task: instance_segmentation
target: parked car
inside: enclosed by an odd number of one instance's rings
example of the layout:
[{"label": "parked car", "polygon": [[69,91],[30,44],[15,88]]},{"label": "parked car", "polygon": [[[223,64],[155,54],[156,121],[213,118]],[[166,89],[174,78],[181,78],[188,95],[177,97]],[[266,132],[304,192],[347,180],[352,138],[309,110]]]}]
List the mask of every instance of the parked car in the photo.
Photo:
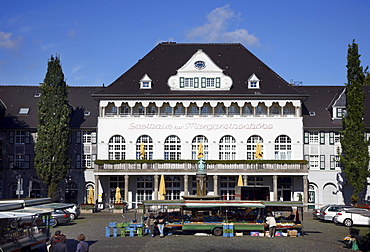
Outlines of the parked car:
[{"label": "parked car", "polygon": [[320,210],[321,209],[314,209],[312,213],[314,219],[315,217],[315,219],[318,218],[319,218]]},{"label": "parked car", "polygon": [[334,221],[334,217],[335,217],[337,213],[345,209],[350,209],[354,208],[352,206],[340,205],[326,205],[320,209],[320,213],[318,216],[319,219],[329,221]]},{"label": "parked car", "polygon": [[75,205],[73,207],[65,209],[68,213],[69,212],[71,220],[73,220],[79,217],[80,213],[80,209]]},{"label": "parked car", "polygon": [[54,210],[56,211],[52,211],[51,218],[53,220],[52,223],[53,227],[54,227],[61,224],[65,224],[69,222],[71,220],[70,215],[66,210]]},{"label": "parked car", "polygon": [[351,227],[353,225],[370,225],[370,211],[366,209],[356,208],[351,208],[353,209],[344,210],[337,213],[334,220],[335,223],[340,223],[347,227]]}]

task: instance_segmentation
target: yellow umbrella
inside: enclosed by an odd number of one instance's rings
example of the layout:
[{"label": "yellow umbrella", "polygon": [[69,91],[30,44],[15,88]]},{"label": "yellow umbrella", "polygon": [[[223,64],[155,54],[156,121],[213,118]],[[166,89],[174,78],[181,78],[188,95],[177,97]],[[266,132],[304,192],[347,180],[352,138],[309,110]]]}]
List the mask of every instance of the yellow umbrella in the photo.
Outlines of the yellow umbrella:
[{"label": "yellow umbrella", "polygon": [[204,156],[203,149],[203,144],[201,143],[199,143],[198,152],[198,159],[201,158],[205,157]]},{"label": "yellow umbrella", "polygon": [[115,204],[119,204],[123,202],[121,202],[121,197],[120,188],[118,187],[116,188],[115,199]]},{"label": "yellow umbrella", "polygon": [[239,186],[243,186],[244,185],[242,177],[242,175],[239,175],[238,182],[237,186],[238,185]]},{"label": "yellow umbrella", "polygon": [[92,186],[91,185],[89,189],[87,203],[90,204],[94,204],[94,199],[93,201],[94,195],[94,194]]},{"label": "yellow umbrella", "polygon": [[257,143],[256,147],[255,158],[258,159],[262,159],[262,151],[260,143]]},{"label": "yellow umbrella", "polygon": [[140,155],[141,159],[144,159],[145,155],[145,146],[143,142],[142,142],[140,146]]},{"label": "yellow umbrella", "polygon": [[165,198],[166,191],[165,186],[165,181],[163,173],[161,176],[159,191],[160,196],[160,200],[164,200]]}]

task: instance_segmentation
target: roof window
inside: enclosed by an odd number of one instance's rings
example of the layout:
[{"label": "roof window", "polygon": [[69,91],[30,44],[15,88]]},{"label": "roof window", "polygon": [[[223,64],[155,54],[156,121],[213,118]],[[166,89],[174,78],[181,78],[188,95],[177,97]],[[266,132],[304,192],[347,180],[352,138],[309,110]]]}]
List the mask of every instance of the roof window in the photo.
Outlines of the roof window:
[{"label": "roof window", "polygon": [[41,93],[35,93],[34,96],[35,97],[37,98],[41,96]]},{"label": "roof window", "polygon": [[18,114],[19,114],[22,115],[20,114],[24,115],[29,113],[29,108],[20,108],[18,112]]},{"label": "roof window", "polygon": [[84,114],[84,116],[89,116],[90,115],[90,111],[85,111]]}]

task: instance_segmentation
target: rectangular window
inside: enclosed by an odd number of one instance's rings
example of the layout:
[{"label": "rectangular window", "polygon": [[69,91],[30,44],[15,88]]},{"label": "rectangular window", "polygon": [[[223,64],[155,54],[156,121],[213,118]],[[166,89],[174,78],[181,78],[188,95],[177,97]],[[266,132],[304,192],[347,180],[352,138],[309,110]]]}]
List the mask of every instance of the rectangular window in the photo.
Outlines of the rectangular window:
[{"label": "rectangular window", "polygon": [[90,154],[86,155],[83,155],[83,161],[82,159],[83,167],[86,168],[91,168],[92,163],[91,156]]},{"label": "rectangular window", "polygon": [[340,141],[341,133],[339,132],[334,132],[334,143],[340,143]]},{"label": "rectangular window", "polygon": [[80,144],[81,142],[81,131],[76,131],[76,144]]},{"label": "rectangular window", "polygon": [[319,167],[319,156],[317,155],[310,155],[309,158],[309,163],[310,169],[318,169]]},{"label": "rectangular window", "polygon": [[215,86],[215,78],[207,78],[206,81],[206,87],[209,88],[214,88]]},{"label": "rectangular window", "polygon": [[185,78],[184,83],[184,87],[187,88],[193,88],[194,86],[194,79],[192,78]]},{"label": "rectangular window", "polygon": [[319,132],[309,132],[309,141],[310,145],[312,143],[319,143]]},{"label": "rectangular window", "polygon": [[343,108],[337,108],[336,111],[336,117],[339,118],[343,118],[343,114],[344,110]]},{"label": "rectangular window", "polygon": [[330,168],[331,170],[335,170],[336,168],[340,168],[340,159],[339,155],[330,155]]},{"label": "rectangular window", "polygon": [[15,131],[15,143],[25,143],[26,141],[26,135],[25,131]]},{"label": "rectangular window", "polygon": [[83,131],[83,143],[91,143],[92,135],[91,137],[92,131]]},{"label": "rectangular window", "polygon": [[81,156],[82,155],[78,154],[76,156],[76,168],[81,168]]},{"label": "rectangular window", "polygon": [[142,88],[149,88],[150,87],[150,83],[146,81],[145,81],[143,82],[142,83]]},{"label": "rectangular window", "polygon": [[325,169],[325,155],[320,155],[320,169],[323,170]]}]

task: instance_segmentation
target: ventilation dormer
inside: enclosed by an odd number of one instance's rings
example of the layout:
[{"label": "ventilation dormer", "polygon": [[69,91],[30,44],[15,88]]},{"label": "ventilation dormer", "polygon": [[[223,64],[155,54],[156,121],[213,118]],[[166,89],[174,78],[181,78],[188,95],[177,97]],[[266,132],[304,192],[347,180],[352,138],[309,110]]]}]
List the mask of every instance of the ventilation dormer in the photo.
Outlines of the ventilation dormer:
[{"label": "ventilation dormer", "polygon": [[150,77],[146,74],[145,74],[140,81],[140,89],[151,89],[152,87],[152,81]]},{"label": "ventilation dormer", "polygon": [[248,82],[248,89],[259,89],[260,87],[260,80],[254,73],[249,77]]}]

